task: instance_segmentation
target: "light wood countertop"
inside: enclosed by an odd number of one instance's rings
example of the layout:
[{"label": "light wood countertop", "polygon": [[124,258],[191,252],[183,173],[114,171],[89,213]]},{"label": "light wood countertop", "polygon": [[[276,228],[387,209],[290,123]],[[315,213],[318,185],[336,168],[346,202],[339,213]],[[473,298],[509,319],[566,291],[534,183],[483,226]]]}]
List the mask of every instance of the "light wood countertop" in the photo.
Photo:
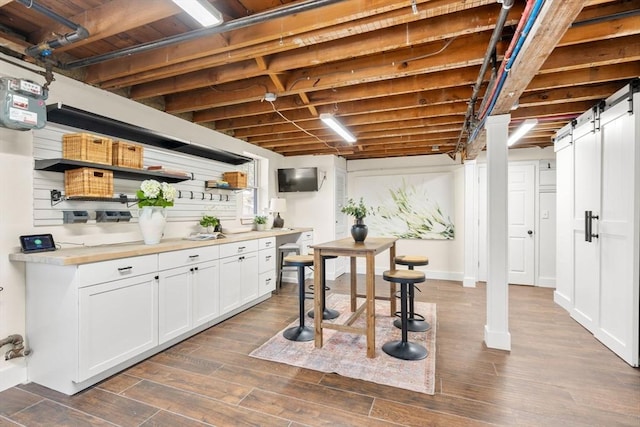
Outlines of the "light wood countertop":
[{"label": "light wood countertop", "polygon": [[140,241],[123,243],[60,249],[53,251],[28,254],[20,253],[15,253],[8,255],[11,261],[42,263],[53,265],[76,265],[151,254],[223,244],[257,239],[289,235],[314,230],[310,228],[296,228],[292,229],[257,231],[252,231],[234,234],[227,234],[224,238],[202,241],[195,241],[183,239],[163,239],[159,244],[151,245],[146,245]]}]

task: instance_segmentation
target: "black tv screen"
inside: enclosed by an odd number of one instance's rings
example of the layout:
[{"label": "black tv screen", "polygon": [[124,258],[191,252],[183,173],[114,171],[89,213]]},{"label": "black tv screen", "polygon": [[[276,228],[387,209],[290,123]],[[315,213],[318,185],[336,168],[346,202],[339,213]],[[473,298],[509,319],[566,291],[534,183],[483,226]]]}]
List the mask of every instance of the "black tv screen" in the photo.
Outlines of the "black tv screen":
[{"label": "black tv screen", "polygon": [[318,175],[317,168],[313,167],[308,167],[306,168],[298,168],[278,169],[278,192],[295,192],[318,191]]}]

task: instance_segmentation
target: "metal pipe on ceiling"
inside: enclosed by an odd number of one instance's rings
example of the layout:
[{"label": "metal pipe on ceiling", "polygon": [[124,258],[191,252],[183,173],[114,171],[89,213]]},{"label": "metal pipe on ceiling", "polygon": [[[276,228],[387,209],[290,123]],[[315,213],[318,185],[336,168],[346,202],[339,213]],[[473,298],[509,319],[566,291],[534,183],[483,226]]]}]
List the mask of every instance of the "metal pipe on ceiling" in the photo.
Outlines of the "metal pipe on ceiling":
[{"label": "metal pipe on ceiling", "polygon": [[514,4],[514,0],[498,0],[502,5],[498,19],[487,48],[482,65],[475,84],[474,85],[472,95],[469,102],[465,117],[465,121],[456,145],[455,153],[462,151],[461,150],[461,142],[465,129],[469,128],[472,118],[474,114],[475,104],[477,100],[484,80],[484,76],[490,63],[499,40],[502,34],[509,11]]},{"label": "metal pipe on ceiling", "polygon": [[75,31],[74,32],[65,34],[50,40],[31,46],[25,50],[26,54],[35,58],[51,56],[53,49],[85,39],[89,36],[88,30],[82,26],[73,22],[49,9],[39,4],[32,0],[15,0],[19,3],[30,9],[32,9],[48,17]]},{"label": "metal pipe on ceiling", "polygon": [[100,63],[125,56],[136,54],[190,40],[221,33],[235,30],[271,20],[311,10],[341,2],[346,0],[309,0],[304,2],[272,10],[268,10],[263,12],[226,22],[214,27],[204,28],[155,41],[150,42],[108,53],[80,60],[72,61],[60,66],[64,69],[76,69]]}]

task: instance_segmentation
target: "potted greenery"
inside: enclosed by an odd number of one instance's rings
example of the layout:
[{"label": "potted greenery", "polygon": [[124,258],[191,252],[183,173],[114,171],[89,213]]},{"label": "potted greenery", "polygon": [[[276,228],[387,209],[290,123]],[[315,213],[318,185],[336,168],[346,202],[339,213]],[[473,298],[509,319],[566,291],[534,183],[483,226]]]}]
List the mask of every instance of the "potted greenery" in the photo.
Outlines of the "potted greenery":
[{"label": "potted greenery", "polygon": [[346,205],[341,208],[341,212],[354,217],[355,218],[355,222],[351,229],[351,233],[355,242],[363,242],[368,234],[368,228],[363,221],[368,212],[368,208],[366,207],[362,197],[357,204],[354,199],[349,198]]},{"label": "potted greenery", "polygon": [[219,231],[220,222],[218,218],[214,216],[207,215],[203,215],[199,222],[200,225],[208,231],[206,232],[211,234],[217,231]]},{"label": "potted greenery", "polygon": [[256,226],[256,231],[261,231],[265,230],[268,217],[262,215],[258,215],[254,217],[254,222]]}]

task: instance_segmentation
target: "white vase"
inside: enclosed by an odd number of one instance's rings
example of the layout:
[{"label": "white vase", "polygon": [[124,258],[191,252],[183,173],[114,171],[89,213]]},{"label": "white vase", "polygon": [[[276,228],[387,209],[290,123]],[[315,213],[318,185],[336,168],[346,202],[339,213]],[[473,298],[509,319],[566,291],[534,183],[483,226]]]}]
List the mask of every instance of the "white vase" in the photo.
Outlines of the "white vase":
[{"label": "white vase", "polygon": [[166,209],[162,207],[144,206],[139,211],[138,222],[143,238],[145,244],[155,244],[159,243],[163,235],[164,229],[166,222]]}]

